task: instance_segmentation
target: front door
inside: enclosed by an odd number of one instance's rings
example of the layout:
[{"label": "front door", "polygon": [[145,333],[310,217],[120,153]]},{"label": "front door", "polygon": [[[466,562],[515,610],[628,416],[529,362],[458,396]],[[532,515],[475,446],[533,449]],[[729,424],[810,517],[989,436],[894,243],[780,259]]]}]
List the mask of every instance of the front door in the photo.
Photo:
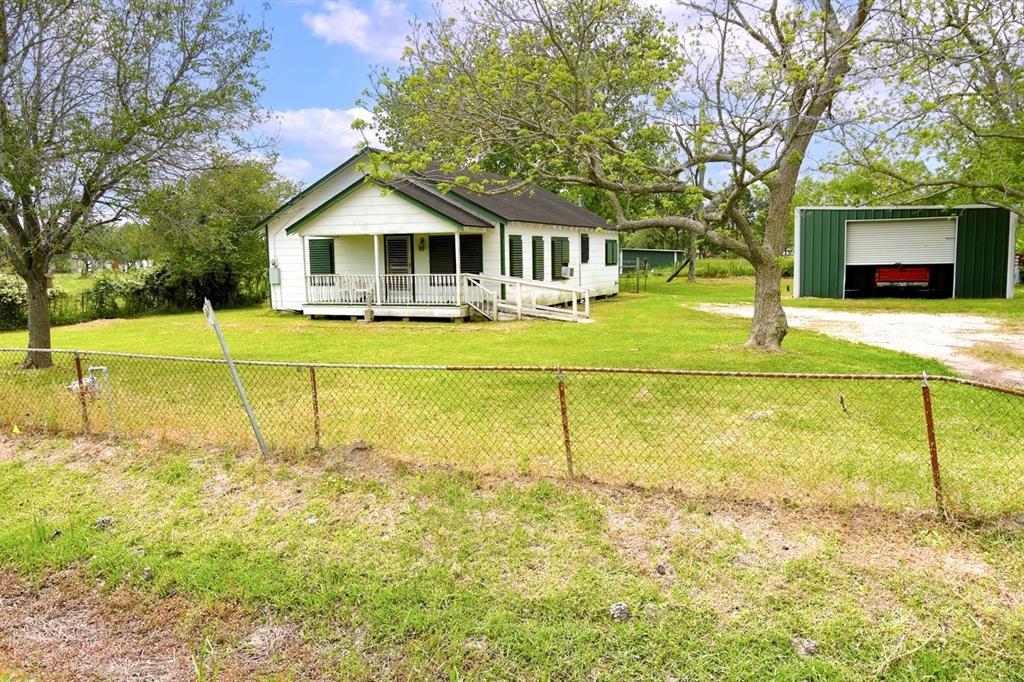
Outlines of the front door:
[{"label": "front door", "polygon": [[412,235],[384,235],[385,265],[385,303],[414,303],[412,248]]}]

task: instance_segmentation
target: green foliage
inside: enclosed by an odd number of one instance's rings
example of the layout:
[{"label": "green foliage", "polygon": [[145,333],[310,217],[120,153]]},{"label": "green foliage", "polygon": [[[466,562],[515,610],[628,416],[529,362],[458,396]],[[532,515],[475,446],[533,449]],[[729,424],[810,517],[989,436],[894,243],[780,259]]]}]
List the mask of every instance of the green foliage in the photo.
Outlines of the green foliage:
[{"label": "green foliage", "polygon": [[139,312],[144,309],[143,303],[144,281],[141,275],[104,271],[97,276],[93,285],[87,295],[92,304],[94,312],[97,317],[115,317],[126,314]]},{"label": "green foliage", "polygon": [[[211,149],[239,149],[239,131],[250,130],[264,115],[259,102],[261,55],[270,48],[267,28],[251,24],[246,13],[230,0],[95,0],[87,2],[5,2],[0,10],[0,64],[0,242],[0,251],[26,281],[39,288],[54,259],[122,215],[151,186],[193,170]],[[34,343],[49,344],[49,320],[44,318],[30,323]]]},{"label": "green foliage", "polygon": [[144,224],[131,223],[122,225],[108,225],[100,227],[83,235],[75,241],[71,251],[83,264],[87,271],[94,265],[110,264],[131,269],[139,266],[142,262],[152,260],[154,253],[151,231]]},{"label": "green foliage", "polygon": [[846,160],[875,173],[882,184],[897,187],[899,197],[912,203],[983,203],[1005,206],[1020,213],[1024,197],[1024,39],[1024,7],[1018,2],[994,2],[990,0],[914,0],[887,25],[888,36],[875,56],[889,96],[873,117],[876,125],[867,126],[846,142]]},{"label": "green foliage", "polygon": [[157,267],[145,275],[145,286],[156,307],[198,308],[207,297],[216,305],[227,305],[261,299],[265,293],[266,248],[262,233],[251,228],[296,191],[298,187],[274,174],[272,161],[249,160],[240,163],[218,156],[209,168],[191,177],[149,193],[140,204],[139,212],[146,220]]},{"label": "green foliage", "polygon": [[[28,290],[24,280],[17,276],[8,274],[0,274],[0,329],[8,329],[23,326],[27,320]],[[48,295],[51,305],[61,303],[69,298],[67,291],[60,287],[55,286],[48,289]]]},{"label": "green foliage", "polygon": [[[543,9],[553,26],[525,20],[526,6],[486,7],[472,12],[472,27],[464,27],[452,20],[430,23],[428,41],[394,74],[381,70],[374,75],[373,93],[383,142],[397,152],[387,156],[386,165],[373,170],[384,177],[436,168],[441,172],[489,170],[550,186],[610,217],[614,213],[604,190],[586,183],[556,178],[585,178],[589,151],[599,155],[608,178],[640,182],[654,180],[650,168],[668,157],[671,140],[667,129],[649,116],[651,106],[670,97],[672,86],[680,79],[682,64],[677,36],[657,12],[626,0],[574,2],[560,0],[547,3]],[[680,205],[692,205],[700,199],[684,193],[621,197],[630,216],[679,211]],[[475,113],[492,106],[509,111],[510,124],[484,128]],[[452,177],[451,182],[477,190],[502,190],[499,186],[465,175]],[[609,151],[613,144],[625,153]]]}]

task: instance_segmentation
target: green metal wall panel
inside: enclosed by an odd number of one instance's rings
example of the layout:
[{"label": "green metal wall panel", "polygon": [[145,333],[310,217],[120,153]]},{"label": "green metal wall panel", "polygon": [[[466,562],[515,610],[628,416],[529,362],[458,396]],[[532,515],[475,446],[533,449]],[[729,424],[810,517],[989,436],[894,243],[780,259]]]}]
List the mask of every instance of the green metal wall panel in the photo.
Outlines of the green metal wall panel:
[{"label": "green metal wall panel", "polygon": [[670,267],[679,262],[685,259],[685,253],[681,251],[669,251],[635,248],[630,248],[622,247],[621,252],[622,262],[627,265],[631,265],[638,259],[642,261],[646,259],[650,268],[655,268]]},{"label": "green metal wall panel", "polygon": [[842,298],[845,266],[845,225],[848,220],[886,220],[941,217],[954,215],[958,217],[958,230],[955,287],[956,297],[1001,297],[1005,295],[1007,272],[1009,228],[1009,212],[1004,209],[986,208],[818,208],[802,209],[800,219],[800,258],[796,265],[800,273],[800,296]]},{"label": "green metal wall panel", "polygon": [[956,297],[971,298],[1005,297],[1006,293],[1009,249],[1010,214],[1006,209],[986,208],[965,210],[961,214],[958,221],[955,291]]}]

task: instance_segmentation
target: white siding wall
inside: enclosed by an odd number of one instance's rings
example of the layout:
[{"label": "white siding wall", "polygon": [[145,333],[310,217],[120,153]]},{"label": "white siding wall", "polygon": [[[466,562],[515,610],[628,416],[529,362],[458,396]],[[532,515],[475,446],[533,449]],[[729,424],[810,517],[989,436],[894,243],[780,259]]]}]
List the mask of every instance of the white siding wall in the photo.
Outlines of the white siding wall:
[{"label": "white siding wall", "polygon": [[[293,209],[271,223],[269,243],[270,258],[277,261],[282,284],[271,286],[271,307],[281,310],[301,310],[305,299],[305,277],[307,270],[303,237],[339,236],[335,243],[336,269],[338,273],[373,274],[373,243],[371,234],[402,234],[419,232],[452,233],[457,229],[452,223],[392,193],[382,193],[378,187],[370,185],[357,190],[313,219],[294,234],[288,235],[285,229],[321,202],[325,201],[357,179],[358,174],[343,173],[343,181],[334,180],[315,190],[312,196],[317,198],[316,204],[307,197],[300,205],[302,210]],[[414,266],[417,273],[429,272],[429,251],[418,251],[418,237],[413,238]],[[381,260],[384,246],[381,242]]]},{"label": "white siding wall", "polygon": [[374,274],[374,265],[373,260],[374,252],[373,235],[358,235],[352,236],[339,237],[334,240],[335,252],[335,274]]},{"label": "white siding wall", "polygon": [[354,164],[317,188],[299,202],[285,211],[268,225],[268,248],[270,259],[277,262],[282,284],[271,286],[271,307],[280,310],[300,310],[305,299],[305,265],[302,239],[297,235],[289,235],[285,232],[287,227],[355,181],[362,175]]},{"label": "white siding wall", "polygon": [[[542,236],[544,245],[544,269],[542,281],[549,284],[572,286],[589,289],[591,296],[604,296],[618,293],[618,265],[604,265],[604,243],[606,239],[617,240],[617,234],[612,231],[599,231],[594,229],[515,222],[509,222],[506,227],[506,241],[509,235],[521,235],[523,245],[523,270],[524,292],[529,291],[526,285],[533,280],[532,240],[534,236]],[[553,236],[569,237],[569,267],[574,268],[574,277],[566,280],[551,280],[551,240]],[[498,274],[498,249],[487,249],[485,237],[485,272]],[[556,303],[568,298],[556,293],[534,288],[537,293],[537,301],[541,303]],[[584,232],[590,237],[589,263],[581,263],[581,237]],[[506,242],[506,274],[508,274],[508,248]],[[493,265],[487,261],[488,255],[493,259]],[[493,239],[497,243],[497,233]]]},{"label": "white siding wall", "polygon": [[287,235],[284,229],[273,230],[272,224],[269,241],[269,249],[271,261],[276,261],[280,275],[280,285],[271,285],[271,307],[278,310],[300,310],[305,300],[305,286],[304,275],[305,269],[302,238],[297,235]]},{"label": "white siding wall", "polygon": [[[286,228],[314,208],[357,179],[357,172],[351,168],[317,189],[295,207],[273,221],[269,227],[269,256],[279,267],[282,284],[271,286],[272,308],[282,310],[301,310],[305,300],[305,277],[307,270],[304,237],[335,236],[335,254],[336,272],[347,274],[373,274],[373,234],[412,234],[415,273],[429,273],[429,248],[419,251],[419,235],[429,233],[452,233],[460,230],[446,220],[392,193],[383,193],[375,186],[365,186],[317,216],[295,234],[287,235]],[[551,236],[569,236],[570,266],[575,269],[573,278],[552,283],[589,289],[592,297],[618,293],[618,265],[604,265],[604,241],[618,239],[615,232],[582,228],[512,222],[506,225],[505,274],[509,273],[507,236],[515,234],[522,236],[525,286],[532,280],[532,236],[541,236],[544,240],[545,259],[544,282],[551,283]],[[478,232],[483,234],[483,266],[485,274],[501,274],[501,245],[499,228],[478,230],[464,229],[465,234]],[[590,234],[590,261],[580,264],[580,234]],[[535,289],[539,303],[558,303],[564,298],[552,292]]]},{"label": "white siding wall", "polygon": [[416,232],[454,232],[457,228],[450,222],[392,192],[383,194],[378,186],[368,185],[353,192],[342,201],[327,209],[307,224],[300,228],[299,232],[308,236],[380,233],[385,234],[404,234]]}]

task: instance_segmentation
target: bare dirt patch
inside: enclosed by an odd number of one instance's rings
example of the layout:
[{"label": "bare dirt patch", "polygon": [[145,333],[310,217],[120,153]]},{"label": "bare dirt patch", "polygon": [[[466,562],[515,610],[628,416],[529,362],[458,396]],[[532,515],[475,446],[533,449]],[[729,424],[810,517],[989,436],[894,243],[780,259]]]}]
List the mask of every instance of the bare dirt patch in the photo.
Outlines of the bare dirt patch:
[{"label": "bare dirt patch", "polygon": [[[1015,385],[1024,385],[1024,371],[1018,367],[1024,356],[1024,334],[1014,333],[1003,320],[974,314],[933,313],[857,312],[827,309],[795,307],[785,310],[790,326],[814,331],[845,340],[872,345],[941,361],[956,371],[976,380]],[[730,304],[699,304],[697,309],[718,314],[750,318],[753,313],[752,305]],[[996,354],[971,352],[976,349],[981,350],[1000,348],[1006,355],[1005,361]]]},{"label": "bare dirt patch", "polygon": [[49,576],[37,588],[8,573],[0,573],[0,671],[18,672],[48,680],[185,680],[197,678],[197,668],[208,675],[216,670],[218,680],[245,680],[267,675],[292,673],[302,679],[322,679],[295,625],[253,621],[232,608],[198,609],[182,598],[148,596],[126,587],[106,589],[71,570]]}]

